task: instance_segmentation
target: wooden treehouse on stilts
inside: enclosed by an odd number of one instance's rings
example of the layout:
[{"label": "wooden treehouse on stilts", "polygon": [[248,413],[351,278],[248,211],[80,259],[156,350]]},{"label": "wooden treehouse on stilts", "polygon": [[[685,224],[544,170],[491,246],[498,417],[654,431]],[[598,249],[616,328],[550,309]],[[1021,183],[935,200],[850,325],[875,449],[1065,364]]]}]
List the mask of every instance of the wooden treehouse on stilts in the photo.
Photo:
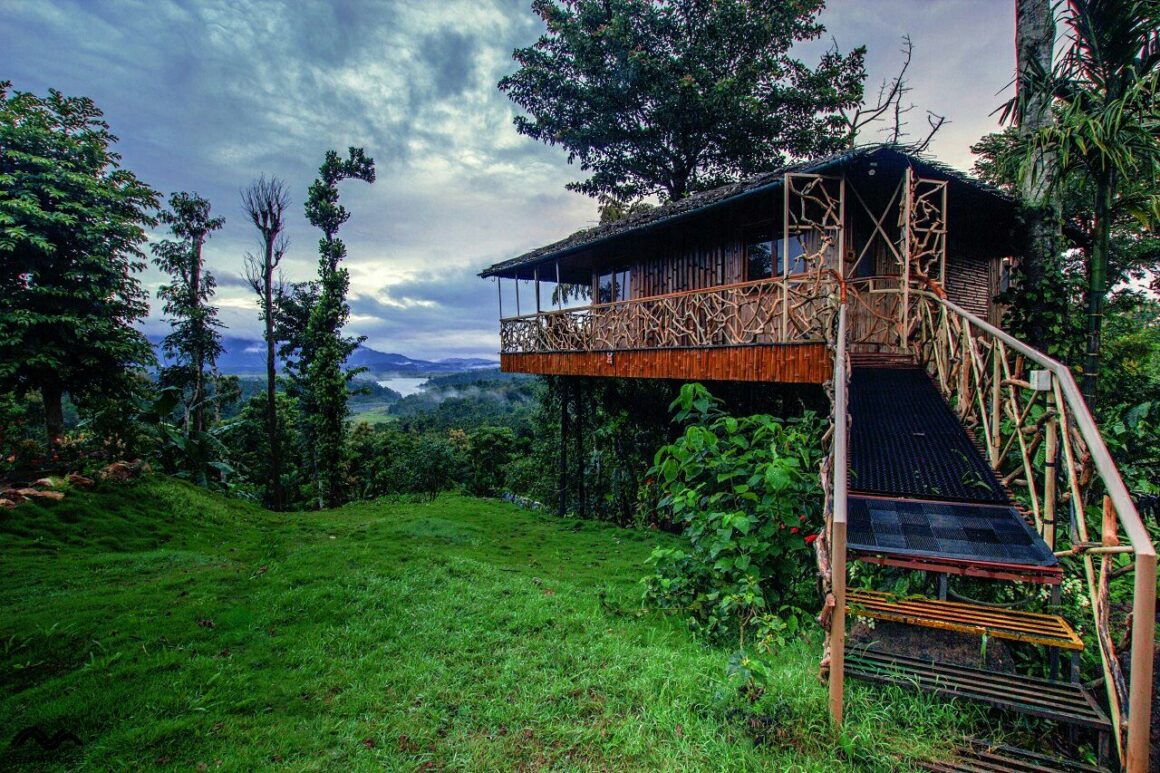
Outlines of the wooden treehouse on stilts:
[{"label": "wooden treehouse on stilts", "polygon": [[[815,543],[827,601],[821,618],[828,632],[822,672],[828,674],[832,720],[842,722],[845,677],[903,685],[1095,731],[1104,760],[1141,772],[1148,766],[1156,587],[1155,549],[1070,372],[1063,365],[1003,332],[995,295],[1005,287],[1012,254],[1015,205],[998,191],[935,162],[888,147],[871,147],[799,164],[601,225],[485,270],[481,276],[514,282],[515,309],[500,291],[502,370],[538,374],[824,385],[833,407],[828,454],[820,472],[826,497],[826,528]],[[1048,679],[919,659],[875,647],[846,647],[846,614],[1036,644],[1048,658]],[[1091,619],[1083,620],[945,600],[948,576],[1047,585],[1057,604],[1064,573],[1075,573],[1089,598]],[[846,587],[848,560],[930,572],[940,580],[939,598],[898,597]],[[1126,572],[1134,572],[1134,595],[1124,640],[1132,645],[1128,678],[1116,654],[1108,583]],[[1095,630],[1103,685],[1089,689],[1078,680],[1078,655],[1086,645],[1073,626]],[[968,751],[1000,769],[1016,764],[993,749]],[[1060,654],[1070,657],[1070,676],[1060,675]],[[1023,757],[1019,770],[1036,770],[1037,758]]]}]

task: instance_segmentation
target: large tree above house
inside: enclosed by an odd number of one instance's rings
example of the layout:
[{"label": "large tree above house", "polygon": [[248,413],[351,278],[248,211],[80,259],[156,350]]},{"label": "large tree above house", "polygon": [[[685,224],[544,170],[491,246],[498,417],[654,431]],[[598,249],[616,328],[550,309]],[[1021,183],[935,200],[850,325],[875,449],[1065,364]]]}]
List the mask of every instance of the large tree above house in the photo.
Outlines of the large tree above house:
[{"label": "large tree above house", "polygon": [[655,193],[670,200],[779,166],[790,156],[819,155],[844,146],[849,139],[840,111],[861,102],[865,72],[863,47],[844,55],[832,49],[812,68],[789,54],[795,42],[817,39],[825,29],[816,19],[824,0],[676,0],[664,4],[643,0],[534,0],[533,9],[548,29],[534,45],[513,52],[520,69],[500,81],[499,87],[528,114],[514,118],[519,133],[565,149],[590,177],[569,184],[569,188],[591,195],[609,194],[626,201]]}]

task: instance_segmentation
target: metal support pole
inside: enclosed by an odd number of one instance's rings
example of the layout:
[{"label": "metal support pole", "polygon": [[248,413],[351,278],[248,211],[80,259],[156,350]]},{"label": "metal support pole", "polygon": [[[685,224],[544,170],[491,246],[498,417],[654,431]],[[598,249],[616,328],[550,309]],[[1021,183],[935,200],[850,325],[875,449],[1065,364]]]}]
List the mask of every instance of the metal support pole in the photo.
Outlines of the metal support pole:
[{"label": "metal support pole", "polygon": [[502,277],[496,277],[497,290],[498,296],[499,310],[499,314],[501,321],[504,317],[503,311],[502,288]]}]

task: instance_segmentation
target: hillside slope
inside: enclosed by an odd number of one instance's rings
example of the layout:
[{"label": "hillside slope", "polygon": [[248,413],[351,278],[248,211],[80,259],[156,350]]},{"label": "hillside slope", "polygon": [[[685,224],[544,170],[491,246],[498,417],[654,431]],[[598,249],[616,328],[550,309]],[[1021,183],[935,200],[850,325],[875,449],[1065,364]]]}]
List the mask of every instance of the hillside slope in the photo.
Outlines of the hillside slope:
[{"label": "hillside slope", "polygon": [[[0,513],[0,767],[352,770],[632,769],[836,769],[851,755],[865,767],[891,767],[898,752],[929,750],[946,737],[958,715],[918,699],[855,691],[845,754],[825,730],[824,690],[815,679],[817,642],[800,642],[785,651],[776,683],[761,701],[764,720],[741,719],[735,692],[722,683],[727,653],[696,642],[675,622],[639,610],[638,579],[656,534],[553,518],[492,501],[446,496],[431,504],[360,504],[321,514],[272,514],[165,478],[71,495],[64,500]],[[28,726],[70,731],[83,743],[45,752],[32,742],[11,747],[9,739]]]}]

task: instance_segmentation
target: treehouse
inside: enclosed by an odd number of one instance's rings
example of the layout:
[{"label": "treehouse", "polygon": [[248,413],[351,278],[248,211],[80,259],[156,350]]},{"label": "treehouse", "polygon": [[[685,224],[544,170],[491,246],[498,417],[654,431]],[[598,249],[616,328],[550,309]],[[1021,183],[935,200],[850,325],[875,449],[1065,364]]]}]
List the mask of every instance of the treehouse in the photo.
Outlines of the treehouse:
[{"label": "treehouse", "polygon": [[[755,381],[821,384],[830,378],[832,357],[826,352],[825,329],[835,307],[831,299],[844,288],[858,299],[850,314],[852,352],[887,352],[898,348],[900,287],[936,279],[952,301],[989,320],[999,317],[993,296],[1002,288],[1010,254],[1014,205],[999,192],[944,166],[884,147],[854,151],[800,164],[738,184],[715,189],[588,230],[487,269],[481,276],[498,278],[502,307],[507,279],[507,309],[501,308],[501,362],[505,371],[543,374]],[[565,305],[568,297],[586,300],[582,305]]]},{"label": "treehouse", "polygon": [[[604,224],[486,269],[499,286],[502,370],[538,374],[824,385],[832,407],[827,456],[820,470],[826,523],[814,543],[825,600],[821,620],[828,633],[821,664],[829,680],[831,716],[841,723],[845,676],[974,701],[1082,730],[1095,740],[1101,758],[1137,772],[1148,768],[1156,587],[1156,550],[1069,369],[1003,331],[998,292],[1005,290],[1017,240],[1015,204],[1002,193],[939,163],[889,147],[870,147],[801,163]],[[847,642],[846,615],[1003,641],[1042,655],[1047,676],[923,658],[866,641]],[[937,579],[938,597],[896,597],[874,590],[845,588],[849,561],[922,572]],[[951,580],[960,577],[1048,590],[1048,608],[1032,611],[952,599]],[[1064,763],[1017,750],[968,746],[947,770],[1058,770]],[[1080,579],[1089,603],[1087,620],[1068,618],[1060,607],[1060,585],[1066,575]],[[1109,598],[1112,579],[1128,575],[1133,583],[1132,615],[1114,614]],[[1101,670],[1085,685],[1079,655],[1093,647]],[[1130,668],[1124,670],[1114,642],[1130,642]],[[565,442],[561,442],[561,510],[564,505]],[[1061,675],[1060,657],[1071,660],[1070,677]],[[569,423],[562,404],[561,433]]]}]

